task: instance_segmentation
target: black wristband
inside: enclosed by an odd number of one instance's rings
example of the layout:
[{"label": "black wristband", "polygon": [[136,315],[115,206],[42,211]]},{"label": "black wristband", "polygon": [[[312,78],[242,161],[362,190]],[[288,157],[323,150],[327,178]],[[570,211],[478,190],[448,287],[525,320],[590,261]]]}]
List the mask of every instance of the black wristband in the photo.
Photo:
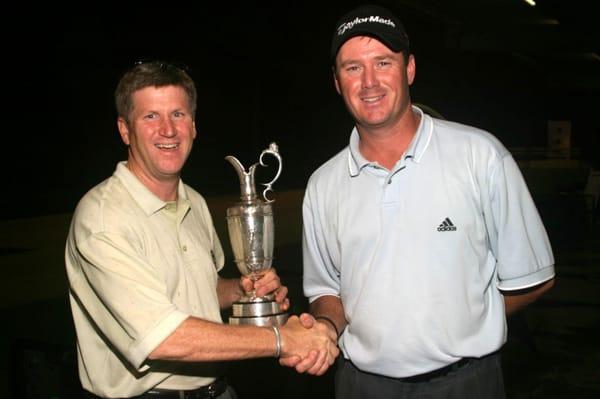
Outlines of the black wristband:
[{"label": "black wristband", "polygon": [[320,315],[318,316],[314,316],[314,319],[317,320],[321,319],[326,321],[333,326],[334,329],[336,333],[336,337],[339,338],[340,335],[337,327],[333,320],[326,316]]}]

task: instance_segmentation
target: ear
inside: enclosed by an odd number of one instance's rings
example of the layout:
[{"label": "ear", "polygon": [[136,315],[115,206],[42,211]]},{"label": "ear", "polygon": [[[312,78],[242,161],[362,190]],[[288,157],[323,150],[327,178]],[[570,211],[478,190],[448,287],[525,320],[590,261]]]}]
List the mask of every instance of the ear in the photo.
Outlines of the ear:
[{"label": "ear", "polygon": [[335,69],[335,65],[332,70],[333,78],[336,90],[338,93],[339,94],[341,95],[341,91],[339,82],[337,78],[336,70]]},{"label": "ear", "polygon": [[129,134],[129,130],[128,125],[126,121],[123,117],[119,117],[117,121],[118,129],[122,140],[125,144],[129,146],[130,145]]},{"label": "ear", "polygon": [[416,72],[416,65],[414,56],[411,54],[408,59],[407,68],[407,80],[409,85],[413,85],[412,84],[415,78]]},{"label": "ear", "polygon": [[192,139],[195,140],[197,134],[195,120],[192,123],[192,127],[193,131],[192,135]]}]

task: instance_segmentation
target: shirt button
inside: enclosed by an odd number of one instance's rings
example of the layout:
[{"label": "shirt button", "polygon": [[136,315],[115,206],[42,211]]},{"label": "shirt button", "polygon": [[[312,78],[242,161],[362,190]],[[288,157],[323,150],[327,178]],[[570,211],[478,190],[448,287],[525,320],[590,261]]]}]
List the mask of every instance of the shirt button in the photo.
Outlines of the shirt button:
[{"label": "shirt button", "polygon": [[188,246],[184,245],[183,244],[182,249],[185,253],[187,251],[187,247]]}]

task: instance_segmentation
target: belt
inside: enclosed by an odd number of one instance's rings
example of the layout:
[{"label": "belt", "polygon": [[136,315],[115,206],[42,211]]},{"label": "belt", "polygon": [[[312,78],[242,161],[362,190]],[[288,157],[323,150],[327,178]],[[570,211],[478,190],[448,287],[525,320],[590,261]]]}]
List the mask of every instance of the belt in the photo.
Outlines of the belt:
[{"label": "belt", "polygon": [[227,383],[225,377],[220,377],[211,384],[197,388],[193,390],[182,390],[152,389],[139,396],[135,397],[141,399],[150,399],[154,398],[159,399],[211,399],[216,398],[225,392],[227,388]]},{"label": "belt", "polygon": [[[133,399],[212,399],[216,398],[225,392],[227,388],[227,383],[225,377],[219,377],[211,384],[191,390],[171,390],[154,388],[138,396],[133,397]],[[102,398],[86,391],[84,396],[91,399]]]},{"label": "belt", "polygon": [[452,372],[457,370],[471,362],[471,358],[463,358],[458,361],[447,366],[426,373],[408,377],[394,378],[395,380],[403,382],[412,383],[424,382],[429,381],[435,378],[442,377]]}]

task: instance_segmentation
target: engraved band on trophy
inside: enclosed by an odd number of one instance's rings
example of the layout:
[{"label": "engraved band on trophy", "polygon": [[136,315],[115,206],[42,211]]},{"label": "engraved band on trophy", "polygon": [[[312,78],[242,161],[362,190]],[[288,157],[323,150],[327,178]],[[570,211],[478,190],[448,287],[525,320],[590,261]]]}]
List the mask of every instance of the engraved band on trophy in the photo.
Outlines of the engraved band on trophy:
[{"label": "engraved band on trophy", "polygon": [[[232,250],[237,267],[242,274],[256,281],[267,270],[271,267],[274,247],[274,230],[273,213],[271,205],[272,200],[267,198],[268,191],[272,191],[271,185],[278,179],[281,172],[282,166],[281,158],[276,144],[272,143],[260,154],[259,162],[251,165],[247,172],[238,159],[230,155],[224,158],[234,166],[239,177],[241,193],[240,201],[227,209],[227,223]],[[284,324],[288,316],[280,307],[273,294],[257,297],[253,292],[243,294],[241,299],[233,303],[232,314],[229,319],[229,324],[248,324],[261,326],[278,325]],[[267,188],[262,192],[264,200],[257,198],[254,177],[256,166],[267,166],[262,160],[266,154],[273,156],[278,160],[278,170],[273,180],[263,185]]]}]

